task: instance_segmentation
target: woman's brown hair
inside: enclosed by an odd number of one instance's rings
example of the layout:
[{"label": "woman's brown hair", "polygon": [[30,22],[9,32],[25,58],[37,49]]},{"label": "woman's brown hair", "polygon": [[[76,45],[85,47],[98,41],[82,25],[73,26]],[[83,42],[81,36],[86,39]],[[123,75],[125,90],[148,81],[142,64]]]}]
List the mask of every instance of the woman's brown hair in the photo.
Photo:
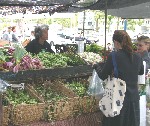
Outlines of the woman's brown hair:
[{"label": "woman's brown hair", "polygon": [[118,41],[121,45],[122,49],[128,54],[131,59],[132,59],[132,56],[133,52],[131,39],[127,32],[124,30],[115,30],[113,36],[113,41]]}]

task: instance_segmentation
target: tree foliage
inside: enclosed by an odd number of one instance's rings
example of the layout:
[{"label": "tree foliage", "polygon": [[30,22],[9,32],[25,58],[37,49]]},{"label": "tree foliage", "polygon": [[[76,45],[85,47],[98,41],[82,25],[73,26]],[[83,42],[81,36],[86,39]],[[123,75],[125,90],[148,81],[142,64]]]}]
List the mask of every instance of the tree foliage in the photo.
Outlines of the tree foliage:
[{"label": "tree foliage", "polygon": [[[49,18],[33,19],[13,19],[15,20],[4,18],[0,18],[1,22],[0,30],[1,30],[6,27],[10,25],[12,22],[17,23],[21,21],[23,22],[24,21],[28,23],[33,22],[31,23],[42,24],[47,24],[49,25],[55,22],[56,23],[60,24],[64,27],[68,27],[67,28],[71,27],[71,19],[69,18],[57,18],[51,19],[49,16]],[[88,10],[86,11],[91,11],[95,13],[96,30],[98,31],[99,29],[99,24],[104,23],[105,19],[105,13],[101,11],[97,10]],[[135,26],[138,25],[142,25],[142,24],[144,21],[144,19],[127,19],[128,23],[127,21],[128,27],[127,25],[128,29],[129,30],[133,30],[133,31],[135,30]],[[110,15],[108,15],[107,18],[107,29],[109,32],[110,26],[112,24],[112,20],[117,17],[115,17]],[[78,17],[78,13],[76,13],[74,19],[73,18],[74,26],[75,28],[78,24],[77,25]]]}]

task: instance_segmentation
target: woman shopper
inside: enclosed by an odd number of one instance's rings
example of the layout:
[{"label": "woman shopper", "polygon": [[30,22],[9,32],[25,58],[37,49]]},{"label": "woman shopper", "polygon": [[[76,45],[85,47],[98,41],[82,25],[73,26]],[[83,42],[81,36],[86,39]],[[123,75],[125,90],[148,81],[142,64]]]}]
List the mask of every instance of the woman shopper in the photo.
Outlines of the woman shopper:
[{"label": "woman shopper", "polygon": [[51,45],[45,40],[48,40],[48,32],[49,28],[48,25],[40,25],[42,26],[37,26],[34,31],[34,33],[35,39],[34,39],[25,46],[25,50],[26,48],[27,52],[33,53],[31,54],[37,54],[43,50],[47,52],[54,53],[56,53],[51,49]]},{"label": "woman shopper", "polygon": [[[140,118],[139,101],[139,95],[137,81],[138,83],[138,75],[142,75],[144,72],[143,61],[139,54],[133,52],[132,47],[131,39],[125,30],[117,30],[115,32],[114,30],[113,39],[114,45],[116,52],[115,54],[117,66],[118,66],[118,77],[126,82],[126,91],[122,109],[121,108],[120,115],[113,117],[106,117],[104,116],[102,124],[102,126],[139,126],[140,122]],[[108,78],[108,75],[112,75],[113,71],[112,57],[111,52],[108,56],[108,58],[103,68],[98,64],[94,64],[93,67],[97,72],[99,76],[102,80],[104,80]]]}]

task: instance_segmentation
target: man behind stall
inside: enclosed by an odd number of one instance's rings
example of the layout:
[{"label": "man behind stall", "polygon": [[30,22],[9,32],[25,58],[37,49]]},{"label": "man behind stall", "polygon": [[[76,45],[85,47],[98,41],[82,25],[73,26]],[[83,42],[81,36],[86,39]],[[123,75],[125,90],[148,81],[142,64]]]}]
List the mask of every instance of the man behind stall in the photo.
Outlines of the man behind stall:
[{"label": "man behind stall", "polygon": [[47,52],[53,53],[55,52],[51,49],[51,45],[45,40],[48,40],[48,32],[49,28],[48,25],[43,25],[35,27],[34,33],[35,37],[35,39],[34,39],[25,46],[25,50],[26,48],[27,52],[33,53],[31,54],[37,54],[43,50],[45,50]]}]

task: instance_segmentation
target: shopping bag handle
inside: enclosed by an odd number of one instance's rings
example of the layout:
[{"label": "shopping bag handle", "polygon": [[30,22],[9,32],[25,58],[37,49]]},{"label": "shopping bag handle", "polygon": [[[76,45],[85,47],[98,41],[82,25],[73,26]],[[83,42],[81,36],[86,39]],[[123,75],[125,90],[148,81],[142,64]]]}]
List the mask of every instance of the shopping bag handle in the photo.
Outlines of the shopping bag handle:
[{"label": "shopping bag handle", "polygon": [[118,77],[118,69],[116,61],[115,51],[114,50],[111,54],[112,56],[112,61],[114,69],[114,75],[117,79]]}]

